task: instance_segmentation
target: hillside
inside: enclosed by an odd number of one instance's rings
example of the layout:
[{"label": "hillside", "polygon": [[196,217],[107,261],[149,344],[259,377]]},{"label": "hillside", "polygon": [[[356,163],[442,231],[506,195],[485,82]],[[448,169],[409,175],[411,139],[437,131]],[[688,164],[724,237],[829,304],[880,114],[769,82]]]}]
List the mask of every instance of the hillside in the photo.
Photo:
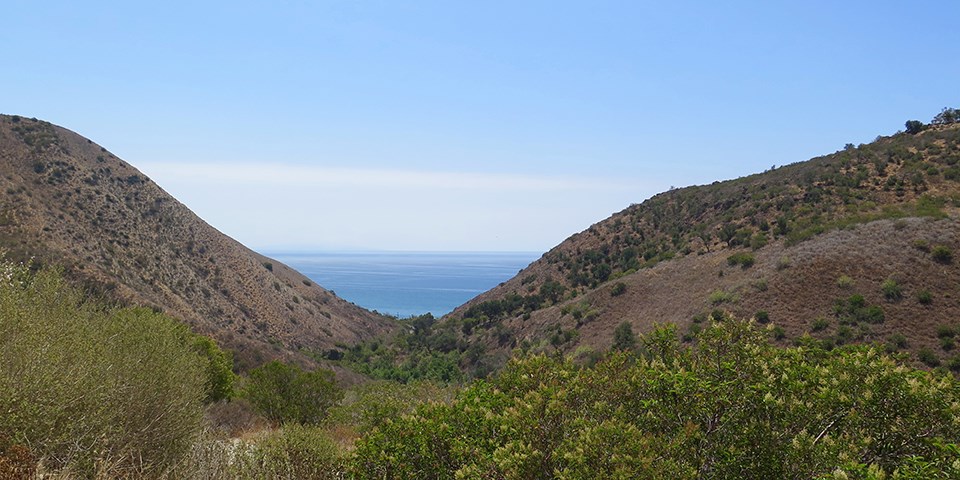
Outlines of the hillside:
[{"label": "hillside", "polygon": [[922,356],[930,366],[954,357],[953,342],[960,315],[960,219],[960,127],[955,124],[935,125],[917,134],[901,133],[804,162],[784,166],[739,179],[668,191],[624,210],[567,239],[510,280],[464,305],[440,321],[433,331],[455,336],[461,349],[480,344],[485,355],[466,356],[466,363],[500,365],[514,349],[565,352],[582,356],[611,347],[616,326],[627,321],[635,332],[649,331],[655,323],[673,322],[684,331],[696,331],[707,316],[731,315],[775,323],[780,342],[816,341],[828,346],[861,341],[887,342],[894,349],[907,349]]},{"label": "hillside", "polygon": [[210,226],[140,172],[95,143],[61,127],[33,119],[2,115],[0,122],[0,247],[9,258],[63,266],[68,276],[110,300],[127,304],[146,305],[183,320],[198,332],[216,338],[222,345],[235,351],[241,367],[254,366],[271,357],[310,362],[300,350],[321,351],[340,343],[355,343],[384,334],[394,327],[393,321],[348,303],[285,265],[250,250]]}]

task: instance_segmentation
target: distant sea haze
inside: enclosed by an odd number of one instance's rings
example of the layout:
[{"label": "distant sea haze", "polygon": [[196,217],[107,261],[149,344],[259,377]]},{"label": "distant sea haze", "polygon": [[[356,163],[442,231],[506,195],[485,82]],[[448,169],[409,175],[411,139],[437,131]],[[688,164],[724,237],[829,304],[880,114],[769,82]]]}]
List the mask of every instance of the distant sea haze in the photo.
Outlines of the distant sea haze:
[{"label": "distant sea haze", "polygon": [[528,252],[370,252],[357,253],[335,252],[280,252],[267,255],[296,269],[312,280],[343,298],[367,309],[404,318],[429,312],[438,317],[448,313],[461,304],[511,278],[539,257],[542,253]]}]

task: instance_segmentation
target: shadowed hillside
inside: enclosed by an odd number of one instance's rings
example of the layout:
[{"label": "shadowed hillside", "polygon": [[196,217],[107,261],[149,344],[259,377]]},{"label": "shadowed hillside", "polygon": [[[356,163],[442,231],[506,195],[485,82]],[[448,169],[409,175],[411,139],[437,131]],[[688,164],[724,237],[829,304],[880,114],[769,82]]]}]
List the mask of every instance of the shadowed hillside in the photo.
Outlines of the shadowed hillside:
[{"label": "shadowed hillside", "polygon": [[728,181],[673,190],[626,209],[567,239],[509,281],[474,299],[443,319],[433,330],[455,336],[463,348],[478,344],[493,355],[466,356],[466,363],[499,365],[515,349],[565,352],[582,356],[611,347],[616,326],[628,321],[634,332],[648,331],[654,323],[672,322],[694,332],[707,317],[734,314],[776,324],[773,334],[783,342],[817,341],[826,346],[863,341],[886,342],[890,348],[910,350],[933,366],[952,359],[960,314],[960,269],[956,258],[960,242],[960,129],[956,123],[932,126],[915,134],[902,133],[811,160]]},{"label": "shadowed hillside", "polygon": [[143,174],[102,147],[70,131],[42,121],[3,115],[0,120],[0,246],[13,259],[63,265],[68,276],[83,283],[93,292],[122,303],[147,305],[188,322],[197,332],[210,335],[235,352],[242,368],[255,365],[270,357],[310,361],[300,350],[321,351],[339,342],[355,343],[390,331],[394,322],[348,303],[283,264],[257,254],[208,225]]}]

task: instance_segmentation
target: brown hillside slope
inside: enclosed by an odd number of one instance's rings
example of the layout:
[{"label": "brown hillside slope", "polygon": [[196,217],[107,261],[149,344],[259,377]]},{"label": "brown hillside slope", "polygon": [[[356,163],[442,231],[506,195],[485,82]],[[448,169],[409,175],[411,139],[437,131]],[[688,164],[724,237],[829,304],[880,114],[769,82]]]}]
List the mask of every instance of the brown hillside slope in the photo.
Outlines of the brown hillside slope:
[{"label": "brown hillside slope", "polygon": [[[899,134],[823,157],[734,180],[666,192],[616,214],[563,242],[509,281],[462,306],[442,321],[468,343],[480,343],[504,357],[515,347],[574,352],[581,346],[604,350],[611,345],[614,327],[626,320],[638,331],[646,331],[655,322],[674,322],[684,331],[692,326],[694,317],[722,311],[748,317],[765,310],[770,320],[784,329],[785,341],[795,341],[807,333],[828,345],[857,341],[891,341],[916,352],[929,347],[942,361],[955,355],[941,325],[957,326],[960,316],[960,168],[960,125],[935,127],[918,135]],[[892,279],[901,290],[902,299],[884,297],[881,286]],[[953,252],[953,261],[935,260],[932,251],[939,245]],[[729,257],[737,253],[754,260],[750,266],[730,265]],[[849,307],[849,299],[861,294],[866,305]]]},{"label": "brown hillside slope", "polygon": [[237,353],[237,361],[245,368],[273,357],[307,361],[300,349],[321,351],[339,342],[354,343],[392,330],[394,322],[344,301],[283,264],[257,254],[207,224],[136,169],[89,140],[67,130],[41,121],[5,115],[0,116],[0,247],[15,259],[36,258],[39,262],[63,265],[71,276],[100,291],[109,299],[158,308],[189,323],[197,332],[210,335]]}]

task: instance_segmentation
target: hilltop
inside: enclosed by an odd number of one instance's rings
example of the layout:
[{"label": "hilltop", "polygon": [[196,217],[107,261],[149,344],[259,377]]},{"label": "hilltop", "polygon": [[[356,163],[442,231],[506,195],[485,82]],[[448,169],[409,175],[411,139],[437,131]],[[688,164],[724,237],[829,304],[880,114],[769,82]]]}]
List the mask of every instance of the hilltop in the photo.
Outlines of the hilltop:
[{"label": "hilltop", "polygon": [[395,325],[392,320],[370,312],[345,301],[278,261],[259,255],[210,226],[139,171],[94,142],[70,131],[37,119],[0,115],[0,245],[10,259],[63,266],[68,277],[85,286],[91,294],[124,304],[149,306],[187,322],[196,332],[211,336],[236,353],[238,363],[243,369],[273,358],[311,363],[305,352],[320,352],[339,343],[357,343],[391,331]]},{"label": "hilltop", "polygon": [[772,335],[782,344],[814,342],[829,348],[851,342],[884,342],[889,349],[909,351],[932,367],[953,359],[960,312],[960,202],[960,124],[947,123],[876,139],[872,144],[850,145],[835,153],[729,181],[671,190],[627,208],[562,242],[512,279],[468,302],[432,326],[430,336],[447,338],[447,343],[465,353],[461,363],[485,372],[500,365],[515,351],[560,351],[584,359],[611,348],[616,328],[626,322],[634,333],[650,331],[657,323],[675,323],[689,339],[709,317],[737,316],[775,325]]}]

